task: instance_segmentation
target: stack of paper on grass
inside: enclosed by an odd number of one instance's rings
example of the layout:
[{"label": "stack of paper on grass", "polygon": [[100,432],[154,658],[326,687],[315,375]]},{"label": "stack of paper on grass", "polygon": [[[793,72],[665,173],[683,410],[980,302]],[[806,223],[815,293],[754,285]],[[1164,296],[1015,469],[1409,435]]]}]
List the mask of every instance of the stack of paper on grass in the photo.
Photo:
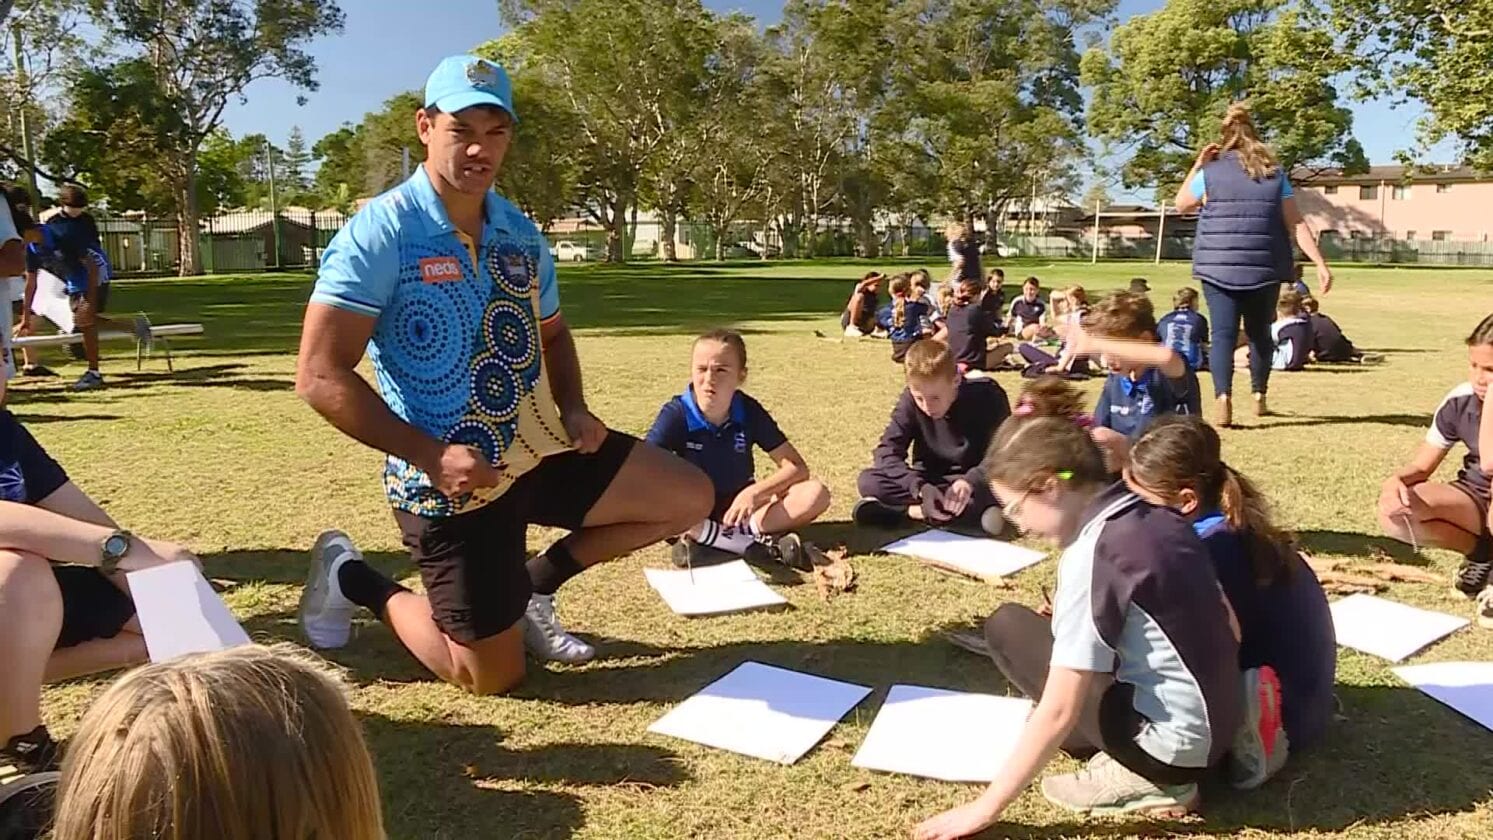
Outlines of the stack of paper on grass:
[{"label": "stack of paper on grass", "polygon": [[988,581],[996,581],[1041,561],[1045,557],[1043,553],[994,539],[970,537],[939,530],[929,530],[893,542],[882,548],[885,552],[913,557],[940,569]]},{"label": "stack of paper on grass", "polygon": [[249,643],[250,639],[195,565],[189,562],[176,562],[128,573],[127,578],[151,662],[162,662],[185,654],[214,651]]},{"label": "stack of paper on grass", "polygon": [[1030,700],[894,684],[852,763],[856,767],[958,782],[991,782],[1014,749],[1033,707]]},{"label": "stack of paper on grass", "polygon": [[648,731],[784,764],[793,764],[819,742],[839,720],[871,692],[869,688],[748,661],[688,699],[648,727]]},{"label": "stack of paper on grass", "polygon": [[1403,666],[1392,669],[1396,675],[1427,695],[1461,713],[1489,730],[1493,730],[1493,662],[1443,662],[1419,665]]},{"label": "stack of paper on grass", "polygon": [[697,568],[692,571],[647,568],[643,571],[648,582],[676,614],[689,616],[722,614],[784,604],[787,600],[767,586],[742,559],[728,563]]},{"label": "stack of paper on grass", "polygon": [[1400,661],[1468,624],[1464,618],[1417,608],[1365,594],[1356,594],[1330,604],[1338,644],[1352,648],[1396,662]]}]

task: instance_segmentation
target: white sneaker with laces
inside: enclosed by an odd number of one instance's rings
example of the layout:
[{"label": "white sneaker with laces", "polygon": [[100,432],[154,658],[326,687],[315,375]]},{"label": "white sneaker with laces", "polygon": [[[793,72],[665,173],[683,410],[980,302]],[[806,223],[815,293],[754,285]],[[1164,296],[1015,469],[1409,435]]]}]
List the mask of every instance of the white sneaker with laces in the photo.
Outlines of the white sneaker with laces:
[{"label": "white sneaker with laces", "polygon": [[596,654],[594,647],[567,633],[560,624],[555,614],[553,595],[536,594],[532,595],[526,610],[524,636],[526,647],[537,659],[572,664],[584,663],[593,659]]},{"label": "white sneaker with laces", "polygon": [[315,649],[332,649],[344,647],[350,638],[352,618],[358,607],[343,594],[338,578],[338,573],[342,565],[351,560],[363,560],[362,556],[347,535],[340,531],[328,530],[318,536],[311,550],[311,560],[307,583],[303,590],[299,608],[299,619],[304,635]]}]

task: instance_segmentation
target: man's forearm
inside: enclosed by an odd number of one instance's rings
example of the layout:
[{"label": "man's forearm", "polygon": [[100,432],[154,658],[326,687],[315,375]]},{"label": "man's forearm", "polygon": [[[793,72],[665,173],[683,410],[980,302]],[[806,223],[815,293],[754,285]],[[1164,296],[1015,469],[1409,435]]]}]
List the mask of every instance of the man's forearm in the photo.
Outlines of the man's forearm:
[{"label": "man's forearm", "polygon": [[399,458],[428,471],[434,463],[438,463],[445,444],[397,417],[362,377],[352,370],[313,371],[308,372],[297,385],[297,391],[308,404],[340,431],[370,447]]},{"label": "man's forearm", "polygon": [[56,562],[92,566],[98,566],[102,559],[101,548],[104,540],[113,532],[112,528],[67,517],[39,507],[13,502],[0,502],[0,548],[31,553]]},{"label": "man's forearm", "polygon": [[556,405],[562,413],[587,410],[577,350],[570,329],[564,328],[555,333],[544,345],[544,354],[550,388]]}]

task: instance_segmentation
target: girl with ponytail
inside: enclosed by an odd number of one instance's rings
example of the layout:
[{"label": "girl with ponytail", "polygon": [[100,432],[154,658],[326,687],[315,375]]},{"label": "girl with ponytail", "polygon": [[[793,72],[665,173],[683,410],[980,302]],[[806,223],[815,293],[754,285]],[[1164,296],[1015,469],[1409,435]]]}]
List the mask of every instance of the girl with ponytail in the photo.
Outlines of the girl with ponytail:
[{"label": "girl with ponytail", "polygon": [[912,298],[913,284],[909,274],[898,274],[890,283],[892,302],[883,308],[878,317],[879,324],[887,333],[893,348],[892,360],[900,364],[904,359],[907,351],[913,343],[924,337],[923,324],[931,317],[931,306],[924,300]]},{"label": "girl with ponytail", "polygon": [[[1283,764],[1288,750],[1305,748],[1320,739],[1332,714],[1336,655],[1335,636],[1327,599],[1315,575],[1296,550],[1292,536],[1273,523],[1268,502],[1253,482],[1222,461],[1218,432],[1195,417],[1174,416],[1160,419],[1133,444],[1125,477],[1132,490],[1154,504],[1169,507],[1188,518],[1208,549],[1212,565],[1237,617],[1241,634],[1239,666],[1246,676],[1247,705],[1254,730],[1248,733],[1265,746],[1259,769],[1267,776]],[[1272,730],[1270,708],[1279,707],[1286,737],[1283,741]]]}]

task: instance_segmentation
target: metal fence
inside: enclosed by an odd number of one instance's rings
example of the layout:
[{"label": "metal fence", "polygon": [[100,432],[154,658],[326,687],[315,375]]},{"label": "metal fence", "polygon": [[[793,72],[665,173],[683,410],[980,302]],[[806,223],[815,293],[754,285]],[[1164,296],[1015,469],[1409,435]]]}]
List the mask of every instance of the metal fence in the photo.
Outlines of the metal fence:
[{"label": "metal fence", "polygon": [[[315,268],[332,236],[345,224],[346,218],[336,211],[289,210],[277,212],[253,210],[221,213],[202,217],[199,244],[204,272],[215,274]],[[179,230],[175,219],[128,214],[96,216],[102,243],[117,276],[142,276],[178,273],[179,264]]]}]

